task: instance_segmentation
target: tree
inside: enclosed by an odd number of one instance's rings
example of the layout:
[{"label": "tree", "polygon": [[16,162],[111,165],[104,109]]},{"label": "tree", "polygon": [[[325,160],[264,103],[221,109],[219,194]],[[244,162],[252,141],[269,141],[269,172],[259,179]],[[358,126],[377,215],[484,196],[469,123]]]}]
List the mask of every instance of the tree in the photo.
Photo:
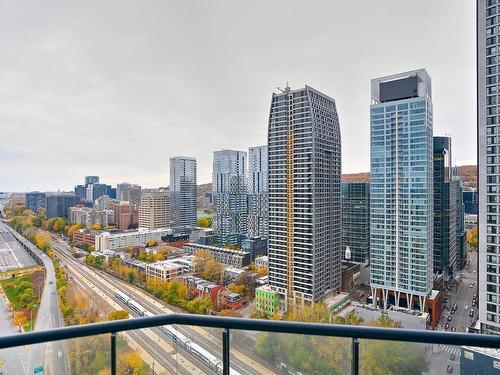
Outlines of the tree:
[{"label": "tree", "polygon": [[14,323],[19,326],[24,326],[27,322],[27,318],[25,313],[23,312],[25,311],[16,311],[14,315]]},{"label": "tree", "polygon": [[202,275],[204,279],[211,281],[218,282],[220,283],[222,281],[223,273],[223,268],[221,263],[213,259],[208,261],[205,265]]},{"label": "tree", "polygon": [[245,287],[245,295],[249,298],[253,298],[255,295],[255,290],[259,284],[258,284],[255,273],[250,272],[243,272],[236,278],[235,283],[237,285],[244,285]]},{"label": "tree", "polygon": [[40,215],[36,215],[31,218],[32,225],[39,228],[41,227],[44,219],[44,216]]},{"label": "tree", "polygon": [[245,295],[245,285],[237,285],[233,283],[232,283],[227,286],[227,287],[232,293],[236,293],[238,294]]},{"label": "tree", "polygon": [[82,225],[80,224],[74,224],[70,226],[67,232],[68,236],[72,236],[74,232],[75,231],[76,231],[82,228]]},{"label": "tree", "polygon": [[129,313],[125,310],[117,310],[112,312],[107,316],[108,321],[117,320],[127,319],[129,317]]},{"label": "tree", "polygon": [[212,305],[211,300],[207,297],[197,297],[190,301],[186,304],[186,309],[190,312],[196,314],[205,314],[211,309]]},{"label": "tree", "polygon": [[[256,339],[255,350],[262,356],[272,362],[278,359],[286,363],[294,370],[313,375],[318,374],[345,374],[350,367],[350,340],[336,337],[322,337],[307,335],[295,335],[260,333]],[[428,363],[424,347],[418,344],[393,342],[389,341],[361,340],[360,357],[361,373],[373,375],[420,374],[428,370]],[[318,303],[313,305],[298,306],[288,310],[284,319],[323,323],[334,322],[338,324],[359,324],[362,320],[354,315],[347,318],[334,318],[324,304]],[[401,324],[383,314],[379,319],[370,321],[370,325],[396,328]]]},{"label": "tree", "polygon": [[134,351],[132,352],[128,352],[121,354],[118,358],[117,367],[117,371],[119,374],[134,375],[144,375],[149,374],[148,367],[142,360],[139,351]]},{"label": "tree", "polygon": [[94,230],[101,230],[101,225],[97,223],[95,224],[94,224],[90,227]]},{"label": "tree", "polygon": [[471,230],[467,232],[467,241],[471,249],[477,249],[478,243],[478,227],[476,226],[474,226]]},{"label": "tree", "polygon": [[41,232],[40,232],[35,235],[34,240],[36,246],[43,251],[46,252],[50,249],[50,237],[47,233]]},{"label": "tree", "polygon": [[53,223],[53,231],[57,233],[61,233],[63,232],[66,225],[66,219],[59,217],[57,219],[56,217]]},{"label": "tree", "polygon": [[194,272],[197,276],[201,276],[204,272],[205,266],[210,260],[214,260],[210,252],[206,250],[202,250],[195,253],[194,256],[195,257],[193,263],[194,268]]},{"label": "tree", "polygon": [[209,217],[205,217],[203,218],[198,218],[197,221],[197,226],[199,227],[210,228],[212,225],[212,219]]},{"label": "tree", "polygon": [[261,277],[268,275],[268,269],[264,267],[263,267],[256,269],[257,274]]},{"label": "tree", "polygon": [[153,247],[157,245],[157,241],[152,239],[153,240],[149,240],[147,243],[146,247]]}]

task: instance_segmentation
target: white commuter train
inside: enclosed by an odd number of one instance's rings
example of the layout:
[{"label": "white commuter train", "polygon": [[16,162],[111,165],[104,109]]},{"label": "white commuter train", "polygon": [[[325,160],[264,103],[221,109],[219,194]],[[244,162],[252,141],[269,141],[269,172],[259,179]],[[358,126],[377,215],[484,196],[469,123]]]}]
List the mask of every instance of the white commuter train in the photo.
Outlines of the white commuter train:
[{"label": "white commuter train", "polygon": [[[197,358],[202,362],[213,370],[217,374],[221,375],[223,372],[223,362],[204,348],[192,341],[183,334],[170,325],[160,326],[161,331],[167,335],[174,343],[180,346],[193,356]],[[132,311],[141,316],[153,316],[155,315],[121,291],[115,291],[115,298],[130,308]],[[239,372],[231,368],[229,373],[232,375],[241,375]]]}]

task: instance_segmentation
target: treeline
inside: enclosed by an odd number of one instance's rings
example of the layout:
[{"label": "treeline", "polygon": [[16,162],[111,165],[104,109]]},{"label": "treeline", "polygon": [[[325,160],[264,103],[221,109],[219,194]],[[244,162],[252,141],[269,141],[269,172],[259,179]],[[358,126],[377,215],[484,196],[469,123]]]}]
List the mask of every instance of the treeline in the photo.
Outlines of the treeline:
[{"label": "treeline", "polygon": [[[322,337],[307,334],[299,335],[268,333],[260,333],[257,337],[255,349],[259,355],[272,363],[278,363],[282,362],[294,370],[309,375],[323,374],[346,375],[351,373],[351,357],[352,343],[350,338]],[[398,374],[419,375],[428,370],[428,362],[424,346],[419,344],[376,340],[360,340],[360,373],[371,375],[394,375]],[[354,315],[346,319],[333,317],[327,307],[321,304],[316,304],[311,306],[307,306],[290,309],[282,319],[286,320],[321,323],[329,323],[358,325],[364,322],[360,318]],[[363,325],[393,328],[401,328],[401,324],[383,314],[379,319],[368,321]]]}]

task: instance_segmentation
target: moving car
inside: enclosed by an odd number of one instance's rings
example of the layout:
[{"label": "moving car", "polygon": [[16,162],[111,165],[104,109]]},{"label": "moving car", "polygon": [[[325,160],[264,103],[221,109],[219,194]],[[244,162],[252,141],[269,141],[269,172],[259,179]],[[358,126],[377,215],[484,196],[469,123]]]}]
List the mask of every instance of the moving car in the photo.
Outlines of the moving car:
[{"label": "moving car", "polygon": [[450,356],[450,360],[455,360],[456,357],[455,354],[452,353]]},{"label": "moving car", "polygon": [[453,373],[453,367],[450,363],[447,367],[447,373]]}]

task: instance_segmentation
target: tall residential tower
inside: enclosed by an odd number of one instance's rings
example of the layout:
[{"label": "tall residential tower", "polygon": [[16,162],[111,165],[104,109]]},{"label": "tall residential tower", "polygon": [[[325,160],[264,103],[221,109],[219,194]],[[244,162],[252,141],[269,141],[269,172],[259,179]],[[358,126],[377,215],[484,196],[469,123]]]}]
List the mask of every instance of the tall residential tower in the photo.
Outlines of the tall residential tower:
[{"label": "tall residential tower", "polygon": [[330,291],[339,290],[341,282],[341,197],[340,188],[341,166],[341,136],[335,101],[326,95],[306,85],[303,89],[292,90],[288,87],[281,93],[272,95],[268,133],[269,171],[269,281],[270,287],[284,297],[286,306],[297,301],[317,301]]},{"label": "tall residential tower", "polygon": [[195,157],[170,157],[170,207],[172,223],[172,227],[196,227],[197,192],[197,182],[196,177],[197,167]]},{"label": "tall residential tower", "polygon": [[263,238],[268,238],[268,148],[265,144],[264,146],[250,147],[248,157],[249,170],[248,177],[248,238],[258,237]]},{"label": "tall residential tower", "polygon": [[500,47],[500,12],[498,8],[500,4],[497,0],[477,0],[477,69],[478,151],[478,191],[479,195],[478,234],[478,274],[479,320],[482,332],[500,334],[500,266],[498,262],[500,255],[500,217],[499,213],[500,193],[499,185],[500,181],[500,168],[499,163],[500,155],[500,117],[498,91],[498,78],[500,58],[498,54]]},{"label": "tall residential tower", "polygon": [[426,301],[432,288],[433,274],[433,143],[431,79],[424,69],[412,71],[371,80],[372,104],[370,108],[371,130],[370,237],[371,286],[373,295],[378,296],[386,309],[389,298],[394,300],[394,304],[424,310]]},{"label": "tall residential tower", "polygon": [[240,244],[247,233],[247,216],[248,212],[247,205],[246,174],[246,166],[247,152],[231,150],[223,150],[221,151],[215,151],[213,157],[213,205],[214,209],[213,218],[213,228],[219,243],[224,245],[228,244],[233,245]]}]

